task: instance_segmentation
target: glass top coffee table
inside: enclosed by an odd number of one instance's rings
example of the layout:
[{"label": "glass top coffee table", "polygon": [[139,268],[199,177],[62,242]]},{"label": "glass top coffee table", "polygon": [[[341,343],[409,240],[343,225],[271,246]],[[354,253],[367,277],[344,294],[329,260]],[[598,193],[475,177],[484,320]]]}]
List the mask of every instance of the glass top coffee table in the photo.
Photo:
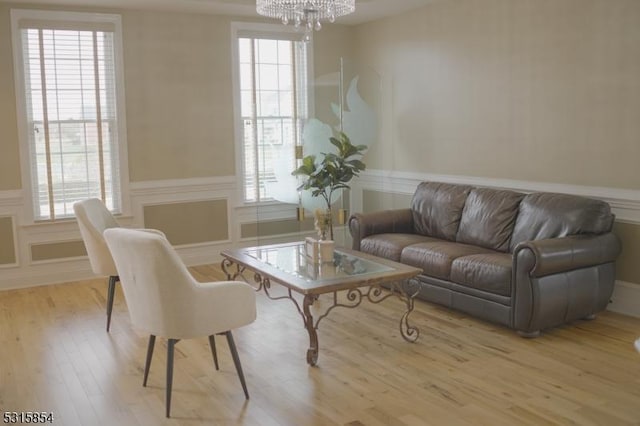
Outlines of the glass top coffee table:
[{"label": "glass top coffee table", "polygon": [[[364,300],[378,304],[394,294],[406,304],[406,310],[400,320],[401,337],[412,343],[419,337],[419,330],[408,323],[408,317],[414,307],[414,299],[420,288],[419,281],[411,279],[420,273],[420,269],[384,259],[364,253],[342,248],[335,248],[332,262],[314,263],[307,258],[303,242],[297,242],[236,249],[223,251],[222,268],[230,281],[241,278],[247,281],[242,274],[247,270],[253,271],[257,291],[263,291],[271,300],[289,299],[293,302],[301,316],[309,336],[310,346],[307,352],[307,364],[316,365],[319,349],[317,331],[319,323],[336,307],[355,308]],[[315,321],[310,309],[319,296],[325,294],[333,294],[333,303]],[[288,293],[284,296],[275,297],[270,292],[272,281],[285,287]],[[302,307],[293,294],[303,295]],[[345,292],[346,297],[339,301],[338,292]],[[388,289],[382,288],[383,283]]]}]

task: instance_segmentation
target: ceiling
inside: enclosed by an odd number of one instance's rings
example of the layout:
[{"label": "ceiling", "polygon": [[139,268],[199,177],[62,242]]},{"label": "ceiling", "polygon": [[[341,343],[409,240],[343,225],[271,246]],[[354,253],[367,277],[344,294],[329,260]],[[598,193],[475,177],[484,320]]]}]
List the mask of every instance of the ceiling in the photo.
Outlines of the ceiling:
[{"label": "ceiling", "polygon": [[[6,3],[32,5],[36,4],[53,5],[92,6],[125,8],[132,9],[146,9],[202,13],[223,14],[242,16],[256,16],[255,7],[255,0],[0,0],[0,3]],[[356,0],[356,10],[353,14],[340,18],[335,22],[344,24],[355,25],[385,17],[399,14],[426,4],[434,0]]]}]

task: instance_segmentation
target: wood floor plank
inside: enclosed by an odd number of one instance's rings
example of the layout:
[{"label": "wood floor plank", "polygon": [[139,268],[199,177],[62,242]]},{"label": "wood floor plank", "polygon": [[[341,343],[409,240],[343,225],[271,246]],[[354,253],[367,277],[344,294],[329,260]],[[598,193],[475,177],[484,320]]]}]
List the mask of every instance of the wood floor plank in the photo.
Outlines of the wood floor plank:
[{"label": "wood floor plank", "polygon": [[[166,339],[158,339],[147,388],[141,385],[148,336],[131,326],[123,293],[118,285],[110,334],[105,331],[106,280],[100,278],[58,285],[0,292],[0,409],[7,411],[51,411],[59,425],[277,425],[476,425],[603,424],[640,425],[640,356],[632,347],[640,332],[640,320],[606,311],[592,321],[580,321],[548,331],[537,339],[523,339],[512,331],[420,300],[410,318],[422,335],[415,344],[404,342],[397,327],[405,304],[393,297],[379,304],[364,303],[355,309],[337,308],[319,324],[320,354],[318,367],[309,367],[304,358],[309,341],[299,313],[290,301],[272,301],[258,293],[257,322],[234,332],[251,399],[245,400],[225,338],[217,337],[220,371],[215,371],[207,338],[182,341],[176,346],[172,419],[164,418]],[[218,265],[204,265],[191,269],[200,282],[225,279]],[[330,304],[331,300],[323,296],[312,307],[317,318]],[[272,292],[282,294],[275,284]]]}]

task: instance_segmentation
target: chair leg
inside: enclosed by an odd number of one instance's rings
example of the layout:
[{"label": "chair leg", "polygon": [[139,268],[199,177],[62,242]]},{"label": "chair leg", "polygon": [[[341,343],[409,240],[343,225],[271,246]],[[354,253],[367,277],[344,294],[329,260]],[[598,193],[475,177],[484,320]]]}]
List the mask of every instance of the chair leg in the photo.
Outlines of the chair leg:
[{"label": "chair leg", "polygon": [[119,276],[110,276],[109,281],[107,299],[107,308],[106,306],[107,314],[107,325],[106,329],[108,333],[110,329],[111,318],[113,307],[115,291],[115,285],[119,280]]},{"label": "chair leg", "polygon": [[149,340],[144,373],[143,386],[146,387],[147,383],[148,376],[150,369],[151,362],[153,354],[155,341],[156,337],[155,335],[150,335]]},{"label": "chair leg", "polygon": [[210,335],[209,337],[209,341],[215,366],[216,370],[219,370],[219,367],[217,355],[215,340],[215,335]]},{"label": "chair leg", "polygon": [[175,345],[179,340],[176,339],[169,339],[167,349],[167,362],[166,383],[167,381],[166,390],[166,418],[170,418],[171,398],[173,375],[174,349]]},{"label": "chair leg", "polygon": [[226,335],[228,343],[235,366],[238,375],[245,395],[246,399],[249,399],[249,395],[247,389],[244,376],[241,365],[237,350],[232,335],[231,330],[224,333]]}]

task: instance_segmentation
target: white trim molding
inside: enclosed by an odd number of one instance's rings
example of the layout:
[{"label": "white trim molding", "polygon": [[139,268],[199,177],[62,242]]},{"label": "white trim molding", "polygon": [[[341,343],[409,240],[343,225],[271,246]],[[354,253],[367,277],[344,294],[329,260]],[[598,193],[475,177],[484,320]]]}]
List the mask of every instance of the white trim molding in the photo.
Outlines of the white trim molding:
[{"label": "white trim molding", "polygon": [[49,285],[86,279],[99,278],[93,274],[88,259],[83,259],[73,258],[73,260],[67,259],[63,259],[59,262],[48,262],[32,264],[27,266],[23,265],[19,268],[8,269],[5,271],[0,271],[1,280],[0,290],[6,290]]},{"label": "white trim molding", "polygon": [[[261,239],[240,239],[240,224],[252,222],[266,218],[271,220],[292,218],[294,207],[280,203],[247,206],[239,202],[237,195],[237,181],[235,176],[216,176],[210,177],[133,182],[129,186],[129,197],[127,201],[131,207],[131,215],[116,216],[121,226],[139,228],[144,226],[144,206],[203,201],[223,199],[227,201],[228,236],[225,240],[175,246],[176,250],[183,260],[189,266],[221,262],[220,251],[243,245],[253,245],[266,242]],[[35,261],[31,260],[31,246],[35,244],[52,244],[82,239],[76,222],[73,218],[51,222],[32,223],[20,221],[24,210],[30,202],[26,193],[21,190],[0,191],[0,216],[13,216],[14,238],[17,263],[0,269],[0,290],[52,284],[77,280],[94,278],[87,256]],[[290,239],[294,237],[284,236]]]},{"label": "white trim molding", "polygon": [[[77,280],[94,278],[87,256],[33,261],[31,258],[31,247],[36,244],[53,244],[82,239],[76,222],[73,218],[51,222],[32,223],[28,221],[20,221],[30,202],[26,191],[18,190],[0,191],[0,216],[12,216],[14,224],[14,238],[17,263],[0,269],[0,290],[52,284]],[[132,183],[126,203],[134,207],[132,215],[117,216],[118,223],[126,227],[142,227],[144,221],[142,207],[145,203],[165,204],[177,202],[223,198],[233,203],[231,196],[235,194],[235,176],[230,176],[189,179],[162,180]],[[228,241],[176,247],[177,251],[188,265],[216,262],[219,251],[232,245]],[[230,206],[228,212],[229,221],[235,220]]]},{"label": "white trim molding", "polygon": [[[228,208],[228,217],[230,225],[234,218],[231,212],[230,205],[235,205],[236,187],[236,176],[222,176],[218,177],[193,178],[136,182],[130,184],[131,204],[135,227],[142,227],[144,219],[144,206],[151,205],[226,199]],[[231,239],[232,226],[230,226],[228,232]]]},{"label": "white trim molding", "polygon": [[218,190],[233,190],[236,186],[236,176],[219,176],[217,177],[189,178],[183,179],[158,180],[133,182],[129,184],[131,196],[140,196],[181,194],[185,192],[204,192]]},{"label": "white trim molding", "polygon": [[24,194],[22,190],[0,190],[0,209],[7,207],[21,207],[23,204]]},{"label": "white trim molding", "polygon": [[[238,200],[245,200],[245,163],[244,132],[243,128],[245,121],[242,114],[241,86],[239,38],[263,38],[283,40],[299,43],[300,37],[295,28],[271,23],[234,21],[230,23],[231,35],[231,63],[233,102],[235,160],[235,168],[238,180],[237,191]],[[296,91],[295,87],[307,88],[305,107],[307,111],[306,116],[314,117],[315,94],[312,85],[303,83],[314,81],[314,53],[313,38],[309,41],[302,44],[304,52],[304,62],[298,60],[298,55],[294,54],[291,59],[296,66],[294,71],[301,74],[293,75],[293,81],[297,82],[298,86],[294,85],[294,95]],[[300,111],[294,111],[294,117],[301,118]],[[292,51],[295,52],[295,45]]]},{"label": "white trim molding", "polygon": [[608,307],[607,310],[614,312],[636,317],[640,318],[640,284],[636,284],[618,280],[614,288],[614,291],[611,298],[611,302]]},{"label": "white trim molding", "polygon": [[[78,30],[86,29],[88,24],[91,30],[113,32],[113,78],[115,82],[114,93],[116,129],[110,129],[117,134],[116,151],[112,152],[113,161],[111,167],[111,172],[117,175],[118,185],[113,190],[114,204],[122,214],[129,215],[129,176],[126,119],[125,90],[122,30],[122,19],[120,14],[24,9],[15,8],[10,10],[11,28],[11,38],[13,50],[13,63],[19,146],[23,198],[29,201],[22,204],[21,219],[23,224],[37,224],[40,216],[44,219],[54,214],[37,214],[34,204],[34,187],[37,183],[36,174],[35,154],[29,138],[30,128],[28,116],[27,82],[24,75],[30,72],[25,68],[23,40],[21,34],[21,29],[33,27],[20,25],[22,21],[37,21],[45,28],[60,28],[60,23]],[[110,27],[107,31],[101,28],[105,24]]]},{"label": "white trim molding", "polygon": [[236,203],[237,184],[235,176],[217,176],[213,177],[144,181],[131,183],[130,188],[132,199],[133,214],[138,227],[144,226],[144,207],[150,205],[158,205],[215,200],[227,200],[228,236],[227,240],[190,244],[185,244],[174,247],[187,266],[216,263],[221,260],[219,253],[223,250],[231,248],[236,240],[234,232],[236,226],[237,216],[233,213]]},{"label": "white trim molding", "polygon": [[[424,173],[401,172],[372,169],[362,173],[351,189],[368,190],[404,194],[413,194],[418,184],[423,181],[433,181],[460,184],[464,184],[482,187],[491,187],[523,192],[552,192],[578,195],[602,200],[610,204],[617,221],[640,225],[640,190],[553,183],[456,175],[447,175]],[[361,202],[361,195],[355,194],[354,202]],[[353,206],[361,208],[361,204]]]},{"label": "white trim molding", "polygon": [[14,252],[14,256],[15,260],[13,263],[0,264],[0,269],[13,268],[19,267],[20,263],[20,254],[18,242],[18,238],[16,222],[17,218],[15,214],[2,214],[0,211],[0,219],[7,218],[11,219],[12,235],[12,240]]}]

